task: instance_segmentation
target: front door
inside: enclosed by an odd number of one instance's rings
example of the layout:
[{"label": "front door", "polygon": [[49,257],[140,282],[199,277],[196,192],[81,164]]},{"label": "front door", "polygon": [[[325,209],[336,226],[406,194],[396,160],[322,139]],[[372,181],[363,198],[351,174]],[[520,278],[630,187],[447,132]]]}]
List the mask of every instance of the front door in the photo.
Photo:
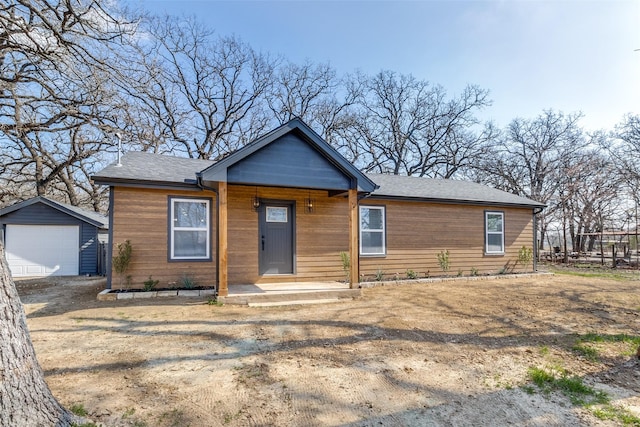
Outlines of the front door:
[{"label": "front door", "polygon": [[293,257],[294,253],[293,249],[294,235],[294,215],[293,203],[281,202],[266,202],[260,205],[259,214],[259,271],[261,275],[266,274],[293,274]]}]

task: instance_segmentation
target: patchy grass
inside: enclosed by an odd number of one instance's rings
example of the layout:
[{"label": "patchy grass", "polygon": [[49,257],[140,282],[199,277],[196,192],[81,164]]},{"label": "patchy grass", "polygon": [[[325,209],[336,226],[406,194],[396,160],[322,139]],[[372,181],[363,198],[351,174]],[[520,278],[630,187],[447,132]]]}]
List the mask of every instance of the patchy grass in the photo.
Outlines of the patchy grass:
[{"label": "patchy grass", "polygon": [[540,355],[544,356],[548,356],[550,354],[550,350],[548,346],[541,346],[539,350]]},{"label": "patchy grass", "polygon": [[640,336],[629,335],[627,334],[622,334],[606,335],[594,333],[589,333],[584,335],[583,335],[578,338],[580,342],[622,342],[634,345],[640,345]]},{"label": "patchy grass", "polygon": [[573,352],[591,361],[595,362],[599,362],[599,353],[597,349],[590,346],[579,343],[574,345],[571,349]]},{"label": "patchy grass", "polygon": [[88,411],[87,411],[82,403],[75,403],[68,409],[74,414],[81,417],[85,417],[88,415]]},{"label": "patchy grass", "polygon": [[559,392],[567,396],[574,405],[586,407],[597,404],[605,404],[609,403],[610,399],[606,393],[597,390],[585,384],[582,379],[576,376],[570,376],[565,369],[558,367],[544,369],[542,368],[533,367],[528,370],[528,375],[531,380],[544,394],[548,394],[552,392]]},{"label": "patchy grass", "polygon": [[174,409],[170,411],[165,412],[160,415],[159,420],[162,424],[171,427],[186,427],[191,426],[186,415],[185,411],[178,409]]},{"label": "patchy grass", "polygon": [[573,276],[589,278],[603,278],[612,280],[623,281],[628,281],[630,278],[628,273],[616,273],[608,271],[601,271],[585,272],[573,270],[556,270],[554,269],[553,273],[557,274]]},{"label": "patchy grass", "polygon": [[606,404],[601,407],[592,409],[592,413],[598,418],[602,420],[616,420],[622,422],[623,425],[628,426],[640,427],[640,417],[636,416],[626,409],[610,404]]},{"label": "patchy grass", "polygon": [[640,271],[636,270],[613,269],[605,266],[589,264],[576,264],[568,267],[557,265],[548,265],[549,270],[555,274],[589,278],[600,278],[621,281],[635,281],[640,280]]},{"label": "patchy grass", "polygon": [[623,346],[617,348],[621,356],[631,356],[635,354],[640,344],[640,336],[624,334],[608,334],[588,333],[578,337],[575,344],[572,348],[573,351],[592,361],[598,361],[600,356],[600,348],[608,344],[620,344]]},{"label": "patchy grass", "polygon": [[[552,392],[558,392],[568,397],[573,405],[586,408],[598,418],[602,420],[614,420],[620,422],[626,426],[640,427],[640,418],[624,408],[612,404],[608,394],[585,384],[582,378],[575,376],[570,376],[568,372],[562,368],[556,367],[544,369],[543,368],[531,367],[528,372],[528,376],[538,389],[546,395]],[[532,395],[535,391],[534,387],[528,385],[521,387],[525,392]]]}]

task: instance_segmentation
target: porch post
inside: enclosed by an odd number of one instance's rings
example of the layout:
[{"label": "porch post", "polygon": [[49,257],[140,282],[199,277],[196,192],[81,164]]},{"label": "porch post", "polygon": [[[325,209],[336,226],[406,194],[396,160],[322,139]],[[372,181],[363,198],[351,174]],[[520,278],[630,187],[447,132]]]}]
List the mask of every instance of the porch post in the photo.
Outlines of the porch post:
[{"label": "porch post", "polygon": [[349,276],[351,288],[357,288],[359,281],[359,214],[357,189],[350,189],[348,192],[349,214],[349,244],[350,266],[350,272]]},{"label": "porch post", "polygon": [[218,225],[217,229],[218,237],[218,251],[217,255],[218,281],[218,296],[228,296],[228,219],[227,182],[219,182],[218,189]]}]

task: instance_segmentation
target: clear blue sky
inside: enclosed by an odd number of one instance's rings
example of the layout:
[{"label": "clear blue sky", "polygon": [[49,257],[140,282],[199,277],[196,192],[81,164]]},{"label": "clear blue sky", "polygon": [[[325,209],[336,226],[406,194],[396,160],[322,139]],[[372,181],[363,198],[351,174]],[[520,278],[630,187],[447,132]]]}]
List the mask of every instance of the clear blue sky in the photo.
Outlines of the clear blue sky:
[{"label": "clear blue sky", "polygon": [[612,128],[626,112],[640,114],[640,1],[603,0],[599,1],[324,1],[228,1],[126,0],[126,4],[158,14],[195,15],[222,35],[236,35],[256,49],[284,56],[294,61],[328,62],[341,74],[359,69],[370,74],[389,69],[442,85],[451,94],[459,93],[468,82],[490,90],[493,106],[487,109],[483,117],[503,126],[516,117],[531,118],[550,108],[568,113],[581,111],[586,115],[581,124],[587,129]]}]

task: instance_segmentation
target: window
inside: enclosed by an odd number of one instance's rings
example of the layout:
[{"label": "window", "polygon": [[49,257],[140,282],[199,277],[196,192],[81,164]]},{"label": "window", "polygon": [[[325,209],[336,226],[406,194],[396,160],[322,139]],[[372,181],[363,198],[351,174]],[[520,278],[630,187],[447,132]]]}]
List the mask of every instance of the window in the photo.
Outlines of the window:
[{"label": "window", "polygon": [[504,214],[501,212],[485,212],[485,252],[488,254],[504,254]]},{"label": "window", "polygon": [[385,255],[385,207],[360,206],[360,255]]},{"label": "window", "polygon": [[210,259],[210,200],[204,199],[170,198],[170,259],[175,260],[187,260]]},{"label": "window", "polygon": [[267,206],[266,209],[266,222],[276,222],[287,223],[287,214],[288,208],[284,207],[275,207]]}]

